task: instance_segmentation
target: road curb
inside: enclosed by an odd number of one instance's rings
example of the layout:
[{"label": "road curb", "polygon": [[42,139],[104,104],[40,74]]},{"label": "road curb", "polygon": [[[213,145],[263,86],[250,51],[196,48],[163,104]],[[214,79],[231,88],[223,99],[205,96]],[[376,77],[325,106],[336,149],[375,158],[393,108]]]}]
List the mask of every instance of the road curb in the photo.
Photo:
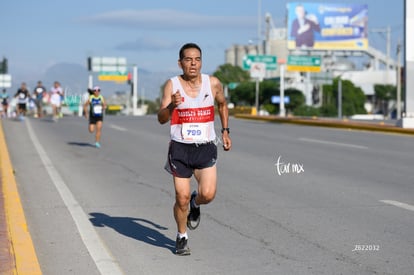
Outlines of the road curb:
[{"label": "road curb", "polygon": [[285,123],[302,125],[322,127],[326,127],[348,129],[362,130],[379,132],[388,133],[393,133],[410,135],[414,135],[414,129],[410,129],[402,128],[392,125],[388,125],[381,122],[376,123],[358,122],[348,120],[344,120],[340,121],[324,119],[316,118],[308,118],[286,117],[286,118],[275,116],[261,116],[242,114],[237,114],[233,116],[236,118],[252,120],[263,121],[278,123]]},{"label": "road curb", "polygon": [[3,191],[6,222],[8,229],[10,240],[10,251],[14,257],[15,265],[13,272],[13,274],[42,274],[38,260],[27,224],[17,187],[17,184],[13,172],[12,166],[3,131],[3,125],[0,121],[0,160],[1,178]]}]

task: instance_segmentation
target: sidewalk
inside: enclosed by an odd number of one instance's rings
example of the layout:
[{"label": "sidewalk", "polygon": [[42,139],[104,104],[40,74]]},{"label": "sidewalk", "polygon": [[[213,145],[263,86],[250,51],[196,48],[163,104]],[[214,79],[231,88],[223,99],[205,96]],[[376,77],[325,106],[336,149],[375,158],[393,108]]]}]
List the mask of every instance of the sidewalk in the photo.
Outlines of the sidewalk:
[{"label": "sidewalk", "polygon": [[15,263],[14,258],[12,254],[11,247],[11,243],[9,235],[8,228],[6,222],[6,218],[4,204],[4,198],[2,190],[3,190],[2,175],[0,170],[0,274],[14,274]]},{"label": "sidewalk", "polygon": [[309,126],[326,127],[348,129],[362,130],[378,132],[399,134],[414,135],[414,129],[410,129],[398,127],[392,124],[381,121],[376,120],[370,121],[360,121],[344,119],[342,120],[336,119],[332,119],[313,117],[290,117],[268,116],[261,116],[242,114],[237,114],[233,116],[236,118],[263,121],[278,123],[285,123],[303,125]]},{"label": "sidewalk", "polygon": [[41,273],[40,267],[27,224],[17,187],[3,130],[3,122],[0,120],[0,274],[31,274],[36,275]]}]

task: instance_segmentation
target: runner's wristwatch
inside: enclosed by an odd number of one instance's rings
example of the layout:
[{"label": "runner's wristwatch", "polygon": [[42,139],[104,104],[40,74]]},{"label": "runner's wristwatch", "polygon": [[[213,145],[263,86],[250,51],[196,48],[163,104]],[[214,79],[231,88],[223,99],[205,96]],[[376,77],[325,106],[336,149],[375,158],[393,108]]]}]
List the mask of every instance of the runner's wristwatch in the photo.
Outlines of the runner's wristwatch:
[{"label": "runner's wristwatch", "polygon": [[230,128],[222,128],[221,131],[221,133],[224,133],[224,131],[227,131],[228,134],[230,134]]}]

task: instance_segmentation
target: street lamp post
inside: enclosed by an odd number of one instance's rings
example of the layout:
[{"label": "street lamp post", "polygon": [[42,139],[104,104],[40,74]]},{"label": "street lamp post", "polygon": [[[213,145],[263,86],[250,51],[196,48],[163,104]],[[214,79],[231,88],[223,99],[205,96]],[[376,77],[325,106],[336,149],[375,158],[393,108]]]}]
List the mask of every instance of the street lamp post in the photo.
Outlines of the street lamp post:
[{"label": "street lamp post", "polygon": [[338,102],[338,119],[342,120],[342,81],[341,76],[343,75],[340,75],[338,81],[338,100],[337,98]]},{"label": "street lamp post", "polygon": [[401,118],[401,76],[401,41],[398,42],[397,51],[397,117],[396,117],[399,121]]},{"label": "street lamp post", "polygon": [[[257,51],[257,55],[261,54],[260,53],[261,39],[261,0],[258,0],[258,32]],[[260,114],[259,113],[259,88],[260,82],[259,78],[256,78],[255,97],[255,103],[256,115]]]},{"label": "street lamp post", "polygon": [[256,88],[255,97],[255,105],[256,113],[258,116],[259,112],[259,85],[260,81],[259,78],[256,78],[256,85],[255,90]]},{"label": "street lamp post", "polygon": [[285,66],[286,61],[282,59],[278,62],[280,65],[280,101],[279,116],[284,117],[285,117],[286,113],[285,108],[285,104],[284,100],[285,96],[284,94],[285,90],[285,79],[284,81],[285,73]]},{"label": "street lamp post", "polygon": [[133,99],[132,106],[132,113],[134,116],[137,115],[138,111],[137,105],[138,97],[138,70],[137,65],[134,65],[133,68],[133,88],[132,101]]}]

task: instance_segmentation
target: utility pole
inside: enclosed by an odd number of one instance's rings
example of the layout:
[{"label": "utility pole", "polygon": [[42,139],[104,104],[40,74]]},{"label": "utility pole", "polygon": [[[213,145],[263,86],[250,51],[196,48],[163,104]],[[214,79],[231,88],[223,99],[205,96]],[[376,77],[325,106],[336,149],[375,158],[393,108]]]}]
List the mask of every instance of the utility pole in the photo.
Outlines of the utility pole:
[{"label": "utility pole", "polygon": [[285,82],[284,78],[285,70],[285,63],[280,63],[280,102],[279,107],[280,105],[279,112],[279,116],[284,117],[285,117],[286,113],[285,108],[285,101],[284,103],[285,98],[284,94],[285,88]]},{"label": "utility pole", "polygon": [[388,26],[386,31],[387,33],[387,72],[389,71],[390,65],[390,60],[391,56],[390,58],[391,46],[391,30],[390,26]]},{"label": "utility pole", "polygon": [[[261,0],[258,0],[258,30],[257,53],[257,57],[260,53],[261,39]],[[256,115],[260,114],[259,113],[259,96],[260,86],[260,82],[259,78],[256,78],[255,93],[255,105]]]},{"label": "utility pole", "polygon": [[401,40],[398,41],[397,50],[397,116],[397,120],[400,120],[401,118]]},{"label": "utility pole", "polygon": [[342,78],[341,80],[342,75],[341,75],[338,80],[338,100],[337,98],[338,102],[338,119],[342,120]]},{"label": "utility pole", "polygon": [[137,115],[138,111],[137,105],[138,97],[138,91],[137,87],[138,77],[138,70],[137,65],[134,65],[133,68],[133,88],[132,101],[133,99],[132,106],[133,110],[132,111],[134,116]]},{"label": "utility pole", "polygon": [[389,25],[387,28],[384,28],[372,29],[371,32],[382,33],[386,33],[386,55],[387,59],[386,63],[387,69],[388,70],[390,66],[390,62],[391,42],[391,29]]},{"label": "utility pole", "polygon": [[88,57],[87,59],[88,75],[88,88],[91,89],[93,88],[93,76],[92,71],[93,73],[92,66],[92,57]]},{"label": "utility pole", "polygon": [[257,55],[261,54],[260,53],[261,43],[262,42],[261,31],[261,0],[258,0],[258,32],[257,36],[258,34]]}]

